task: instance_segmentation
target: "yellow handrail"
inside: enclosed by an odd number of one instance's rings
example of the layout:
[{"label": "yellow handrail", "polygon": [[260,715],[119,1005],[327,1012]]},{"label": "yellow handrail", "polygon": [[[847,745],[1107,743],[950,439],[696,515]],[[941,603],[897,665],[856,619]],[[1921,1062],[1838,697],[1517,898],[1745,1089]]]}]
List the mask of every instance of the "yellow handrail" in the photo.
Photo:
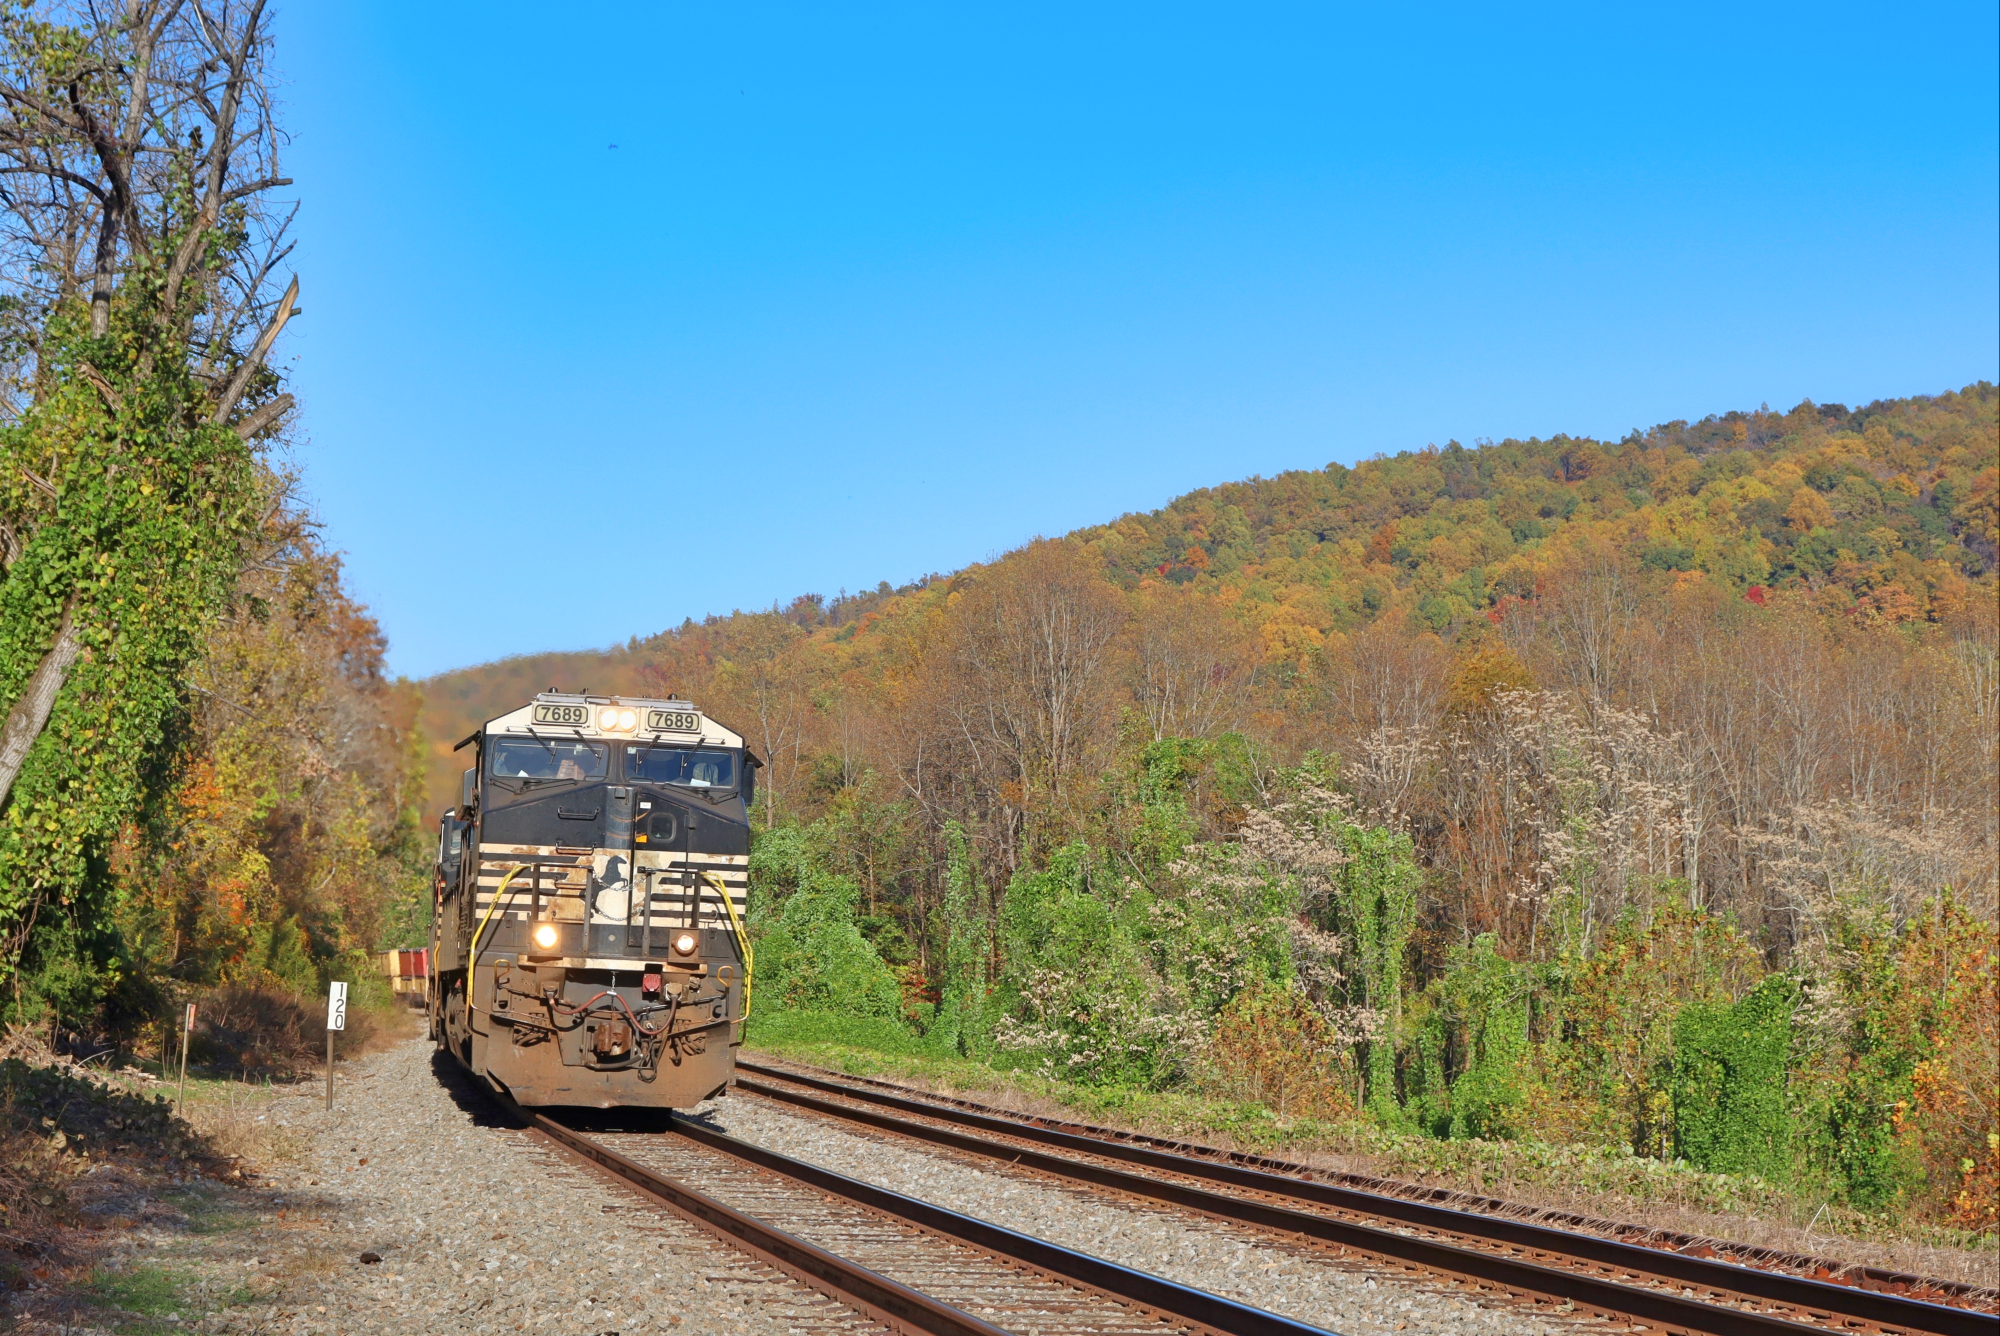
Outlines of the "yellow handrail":
[{"label": "yellow handrail", "polygon": [[497,887],[492,901],[477,927],[468,948],[467,963],[467,1002],[470,1009],[472,971],[476,966],[478,940],[504,896],[508,886],[516,875],[531,866],[527,864],[516,864],[503,877]]},{"label": "yellow handrail", "polygon": [[700,875],[720,894],[743,956],[744,964],[744,995],[742,1012],[739,1019],[746,1022],[751,1010],[752,977],[754,968],[754,955],[726,885],[713,874],[704,871]]}]

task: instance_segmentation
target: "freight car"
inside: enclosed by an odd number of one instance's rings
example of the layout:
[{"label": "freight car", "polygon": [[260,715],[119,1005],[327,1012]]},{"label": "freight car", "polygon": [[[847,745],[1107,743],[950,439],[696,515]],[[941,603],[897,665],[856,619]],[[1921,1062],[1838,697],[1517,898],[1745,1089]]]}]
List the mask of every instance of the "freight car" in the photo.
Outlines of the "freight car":
[{"label": "freight car", "polygon": [[744,929],[748,889],[749,818],[759,762],[739,736],[686,702],[550,692],[488,723],[459,744],[475,761],[464,773],[460,801],[440,822],[427,1005],[433,1039],[471,1072],[523,1105],[686,1107],[720,1092],[731,1078],[751,1000],[751,950]]},{"label": "freight car", "polygon": [[378,972],[387,982],[391,991],[399,1001],[404,1001],[414,1008],[425,1005],[427,993],[429,951],[424,949],[399,949],[375,953],[374,958]]}]

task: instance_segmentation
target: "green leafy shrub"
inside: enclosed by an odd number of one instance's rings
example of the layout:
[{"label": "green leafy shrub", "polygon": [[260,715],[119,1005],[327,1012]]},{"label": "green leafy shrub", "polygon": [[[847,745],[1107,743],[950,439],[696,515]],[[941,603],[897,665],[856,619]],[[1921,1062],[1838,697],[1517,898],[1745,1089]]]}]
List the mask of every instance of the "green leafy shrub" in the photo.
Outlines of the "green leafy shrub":
[{"label": "green leafy shrub", "polygon": [[1302,1117],[1335,1120],[1351,1117],[1355,1111],[1349,1074],[1351,1051],[1325,1017],[1297,988],[1258,983],[1243,990],[1223,1009],[1208,1047],[1209,1079],[1203,1083],[1225,1098],[1262,1105],[1282,1118]]},{"label": "green leafy shrub", "polygon": [[1045,1075],[1093,1083],[1152,1084],[1190,1048],[1179,1017],[1167,1002],[1131,919],[1135,906],[1125,886],[1093,866],[1088,847],[1077,843],[1055,853],[1046,869],[1019,873],[1009,883],[1001,911],[1008,966],[1004,999],[1008,1005],[993,1034],[998,1048],[1031,1058]]},{"label": "green leafy shrub", "polygon": [[1792,1042],[1791,1017],[1798,997],[1795,979],[1773,974],[1739,1002],[1728,1005],[1688,1005],[1674,1018],[1673,1105],[1675,1143],[1680,1156],[1706,1171],[1776,1177],[1788,1171],[1792,1159],[1786,1103],[1788,1060]]},{"label": "green leafy shrub", "polygon": [[1991,923],[1977,920],[1949,896],[1939,896],[1900,927],[1876,913],[1858,912],[1836,922],[1839,950],[1810,985],[1811,1016],[1794,1102],[1805,1167],[1830,1194],[1866,1212],[1891,1212],[1916,1203],[1973,1228],[1992,1229],[2000,1153],[2000,1093],[1993,1075],[2000,1056],[2000,1021],[1996,1017],[1996,971],[2000,971],[2000,939]]},{"label": "green leafy shrub", "polygon": [[928,1052],[924,1040],[900,1021],[886,1016],[826,1010],[780,1010],[759,1006],[753,1012],[748,1027],[747,1042],[758,1047],[816,1046],[829,1045],[863,1049],[884,1054],[913,1056]]},{"label": "green leafy shrub", "polygon": [[995,1014],[989,995],[990,925],[982,906],[977,877],[964,834],[956,823],[948,823],[944,832],[948,858],[941,901],[932,916],[932,934],[939,947],[936,977],[939,998],[925,1033],[931,1048],[938,1053],[979,1058],[990,1055]]},{"label": "green leafy shrub", "polygon": [[1669,898],[1646,919],[1634,914],[1613,925],[1591,953],[1551,963],[1537,979],[1538,1062],[1549,1088],[1527,1130],[1548,1141],[1622,1144],[1633,1152],[1663,1159],[1673,1154],[1673,1070],[1676,1015],[1686,1006],[1726,1007],[1746,996],[1763,972],[1761,957],[1742,931],[1731,922]]},{"label": "green leafy shrub", "polygon": [[1379,1020],[1361,1044],[1365,1066],[1367,1107],[1376,1118],[1391,1124],[1402,1122],[1396,1091],[1395,1033],[1400,1026],[1405,958],[1417,915],[1417,891],[1423,879],[1409,835],[1383,827],[1367,827],[1343,820],[1339,831],[1344,863],[1335,877],[1336,891],[1330,906],[1331,929],[1347,940],[1358,989],[1353,1001]]},{"label": "green leafy shrub", "polygon": [[[783,829],[760,836],[752,861],[752,885],[759,888],[751,911],[756,953],[753,1006],[782,1010],[814,1010],[899,1020],[903,1011],[897,978],[859,929],[854,910],[860,891],[850,878],[827,875],[812,858],[806,835],[797,829]],[[790,886],[790,892],[773,904],[761,878],[768,875],[776,886]]]},{"label": "green leafy shrub", "polygon": [[1518,1132],[1518,1112],[1534,1079],[1529,1032],[1533,971],[1500,957],[1493,934],[1482,934],[1468,947],[1454,947],[1448,952],[1445,969],[1420,998],[1421,1015],[1415,1017],[1405,1078],[1408,1111],[1418,1128],[1432,1135],[1456,1139],[1505,1137]]}]

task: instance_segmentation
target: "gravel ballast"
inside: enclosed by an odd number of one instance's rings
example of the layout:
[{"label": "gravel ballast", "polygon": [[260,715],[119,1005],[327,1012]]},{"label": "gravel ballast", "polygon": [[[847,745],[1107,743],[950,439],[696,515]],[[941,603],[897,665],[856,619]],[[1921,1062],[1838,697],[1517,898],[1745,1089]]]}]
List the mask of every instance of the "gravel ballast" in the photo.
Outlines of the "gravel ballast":
[{"label": "gravel ballast", "polygon": [[1402,1332],[1409,1336],[1466,1332],[1549,1336],[1625,1328],[1593,1318],[1534,1312],[1509,1301],[1484,1306],[1450,1284],[1373,1271],[1305,1246],[1283,1243],[1257,1231],[1064,1184],[1043,1175],[886,1134],[849,1130],[821,1116],[796,1113],[761,1097],[739,1093],[694,1111],[706,1124],[740,1138],[889,1189],[1110,1260],[1342,1333]]},{"label": "gravel ballast", "polygon": [[[335,1110],[326,1114],[320,1086],[295,1087],[270,1099],[264,1116],[286,1126],[304,1145],[292,1162],[265,1166],[251,1187],[191,1184],[176,1210],[155,1203],[111,1244],[97,1268],[99,1294],[141,1289],[144,1277],[171,1278],[180,1296],[172,1310],[146,1313],[165,1330],[328,1336],[602,1336],[606,1333],[878,1333],[884,1329],[585,1169],[502,1120],[459,1069],[418,1039],[338,1070]],[[60,1319],[49,1295],[20,1294],[9,1305],[18,1332],[76,1335],[120,1325],[115,1297],[96,1326]]]},{"label": "gravel ballast", "polygon": [[[256,1113],[292,1151],[240,1183],[193,1179],[126,1193],[101,1192],[98,1265],[84,1283],[16,1293],[0,1311],[0,1327],[37,1336],[79,1336],[122,1329],[255,1333],[259,1336],[506,1336],[631,1336],[635,1333],[862,1333],[882,1328],[587,1169],[508,1121],[459,1068],[419,1038],[339,1069],[335,1110],[328,1114],[316,1083],[260,1096]],[[1343,1333],[1574,1333],[1611,1325],[1500,1302],[1483,1305],[1448,1283],[1395,1276],[1247,1229],[1054,1182],[1040,1175],[874,1132],[856,1132],[740,1091],[689,1112],[712,1127],[833,1170],[1110,1260]]]}]

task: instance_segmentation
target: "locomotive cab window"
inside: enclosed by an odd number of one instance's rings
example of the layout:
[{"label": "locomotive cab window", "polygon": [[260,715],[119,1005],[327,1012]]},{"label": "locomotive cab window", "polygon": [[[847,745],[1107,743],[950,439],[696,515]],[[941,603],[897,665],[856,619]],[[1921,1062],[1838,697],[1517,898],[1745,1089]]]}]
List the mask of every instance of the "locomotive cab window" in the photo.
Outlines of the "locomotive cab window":
[{"label": "locomotive cab window", "polygon": [[547,739],[491,738],[489,742],[490,755],[488,776],[515,791],[537,786],[604,778],[607,772],[607,748],[601,744]]},{"label": "locomotive cab window", "polygon": [[733,752],[719,750],[657,747],[633,747],[627,756],[627,777],[630,781],[661,783],[687,788],[728,790],[736,788],[737,758]]},{"label": "locomotive cab window", "polygon": [[437,862],[442,866],[456,863],[462,849],[464,826],[453,813],[448,813],[441,819]]},{"label": "locomotive cab window", "polygon": [[672,848],[679,840],[680,827],[673,808],[663,803],[654,795],[640,793],[635,824],[635,843],[655,847]]}]

